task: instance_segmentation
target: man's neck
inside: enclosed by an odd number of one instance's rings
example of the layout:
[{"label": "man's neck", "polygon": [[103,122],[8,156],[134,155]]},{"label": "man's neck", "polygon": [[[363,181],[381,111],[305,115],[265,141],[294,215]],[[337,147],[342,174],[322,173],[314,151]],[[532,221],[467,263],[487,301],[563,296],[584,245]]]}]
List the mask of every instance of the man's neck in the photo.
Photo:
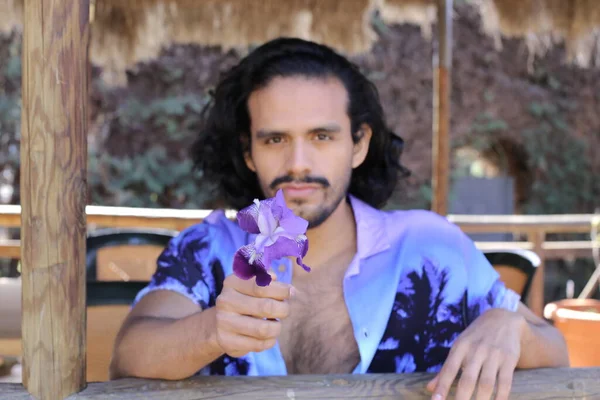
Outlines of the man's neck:
[{"label": "man's neck", "polygon": [[329,259],[331,255],[343,251],[356,252],[356,226],[354,214],[351,206],[348,201],[343,200],[332,214],[322,224],[315,228],[308,230],[306,234],[309,241],[309,250],[307,255],[304,259],[304,263],[312,267],[322,265],[325,260]]}]

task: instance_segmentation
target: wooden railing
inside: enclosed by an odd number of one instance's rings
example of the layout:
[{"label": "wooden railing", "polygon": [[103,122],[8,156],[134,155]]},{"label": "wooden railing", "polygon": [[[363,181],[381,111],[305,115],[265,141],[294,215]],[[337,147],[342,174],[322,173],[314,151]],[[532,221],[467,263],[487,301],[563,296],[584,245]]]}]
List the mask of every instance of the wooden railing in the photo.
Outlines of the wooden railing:
[{"label": "wooden railing", "polygon": [[[211,376],[195,377],[180,381],[170,381],[135,379],[125,379],[106,382],[89,383],[85,390],[68,398],[75,400],[112,398],[117,399],[147,399],[151,400],[166,399],[242,399],[251,400],[286,399],[384,399],[426,400],[432,398],[426,389],[427,382],[433,378],[434,374],[414,373],[410,374],[317,375],[299,375],[264,377],[233,377]],[[573,399],[600,399],[600,368],[557,368],[555,369],[517,370],[514,375],[510,398],[518,400]],[[32,398],[21,384],[0,384],[0,400],[15,400]],[[456,384],[451,391],[449,398],[454,398],[456,393]]]},{"label": "wooden railing", "polygon": [[[448,219],[459,226],[465,233],[510,233],[526,237],[527,241],[503,242],[476,242],[479,249],[528,249],[534,251],[542,260],[542,264],[538,268],[531,290],[528,302],[533,311],[541,316],[543,310],[544,276],[544,260],[571,257],[591,257],[594,244],[590,241],[546,241],[547,234],[556,233],[589,233],[593,227],[600,225],[600,215],[586,214],[567,215],[449,215]],[[104,227],[139,227],[172,229],[179,231],[189,226],[201,222],[212,210],[184,210],[91,206],[86,206],[88,229]],[[0,205],[0,227],[20,227],[20,205]],[[16,258],[20,257],[20,244],[18,240],[0,241],[0,257]],[[225,214],[232,219],[235,215],[235,211],[229,210]]]}]

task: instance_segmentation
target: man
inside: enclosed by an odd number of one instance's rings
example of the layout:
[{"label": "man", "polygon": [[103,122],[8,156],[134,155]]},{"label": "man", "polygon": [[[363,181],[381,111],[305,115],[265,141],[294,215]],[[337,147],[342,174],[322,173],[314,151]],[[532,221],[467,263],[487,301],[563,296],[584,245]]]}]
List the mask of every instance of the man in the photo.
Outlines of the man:
[{"label": "man", "polygon": [[273,284],[261,288],[252,280],[241,280],[232,274],[232,260],[236,249],[251,242],[253,238],[217,210],[202,223],[187,229],[171,242],[159,258],[157,271],[147,288],[140,292],[117,340],[111,371],[113,378],[132,376],[180,380],[195,374],[274,375],[303,373],[438,372],[428,386],[437,400],[445,397],[460,370],[457,398],[466,399],[476,392],[479,399],[489,399],[497,382],[499,399],[508,399],[514,368],[568,366],[566,347],[560,334],[520,303],[518,295],[504,287],[498,275],[470,240],[446,219],[426,211],[380,211],[404,171],[399,162],[403,142],[386,127],[376,88],[346,59],[324,46],[296,39],[277,39],[256,49],[223,77],[204,116],[204,124],[193,150],[195,162],[207,178],[217,183],[223,203],[238,210],[251,204],[255,198],[273,197],[282,188],[286,202],[296,215],[308,220],[309,251],[303,262],[313,269],[308,273],[287,258],[272,266]]}]

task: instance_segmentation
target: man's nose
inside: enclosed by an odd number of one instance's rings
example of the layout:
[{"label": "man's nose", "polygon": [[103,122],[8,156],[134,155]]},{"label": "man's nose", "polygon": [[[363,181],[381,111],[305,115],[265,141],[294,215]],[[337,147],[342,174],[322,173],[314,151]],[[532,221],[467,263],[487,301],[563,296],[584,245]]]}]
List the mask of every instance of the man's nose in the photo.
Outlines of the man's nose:
[{"label": "man's nose", "polygon": [[290,151],[291,150],[287,156],[288,157],[287,164],[289,173],[294,176],[304,176],[309,174],[311,170],[312,154],[308,145],[302,141],[297,141],[292,144]]}]

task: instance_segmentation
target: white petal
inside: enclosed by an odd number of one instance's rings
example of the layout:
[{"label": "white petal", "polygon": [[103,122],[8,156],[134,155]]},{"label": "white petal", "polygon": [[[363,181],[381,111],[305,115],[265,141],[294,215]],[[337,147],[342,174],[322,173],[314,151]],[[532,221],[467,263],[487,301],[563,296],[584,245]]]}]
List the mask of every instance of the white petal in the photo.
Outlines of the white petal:
[{"label": "white petal", "polygon": [[278,226],[278,222],[275,218],[270,208],[266,204],[261,204],[258,214],[258,219],[257,221],[259,229],[262,234],[270,236],[275,230]]}]

